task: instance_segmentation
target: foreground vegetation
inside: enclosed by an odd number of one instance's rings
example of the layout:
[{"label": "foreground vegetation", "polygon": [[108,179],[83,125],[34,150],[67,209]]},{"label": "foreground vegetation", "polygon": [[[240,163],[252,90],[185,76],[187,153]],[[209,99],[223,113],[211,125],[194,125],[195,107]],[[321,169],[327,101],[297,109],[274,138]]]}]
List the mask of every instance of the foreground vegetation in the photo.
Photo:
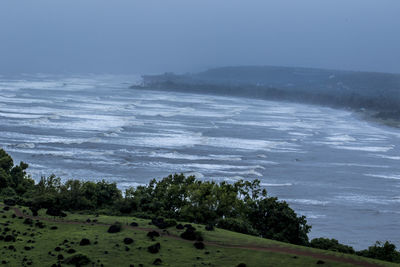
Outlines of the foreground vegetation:
[{"label": "foreground vegetation", "polygon": [[[4,150],[0,149],[0,196],[6,205],[12,206],[16,204],[27,207],[25,213],[35,218],[68,218],[82,221],[82,216],[70,214],[78,212],[95,217],[97,221],[91,229],[97,229],[91,238],[99,239],[104,225],[98,225],[100,218],[106,223],[112,223],[117,220],[123,223],[131,223],[132,217],[136,217],[135,220],[148,225],[147,219],[152,219],[152,224],[163,229],[176,227],[177,221],[204,224],[209,231],[217,227],[248,235],[240,235],[240,239],[234,238],[235,234],[231,232],[211,231],[206,236],[209,241],[241,246],[268,245],[270,241],[265,238],[300,245],[362,256],[400,263],[400,254],[392,243],[377,244],[363,251],[355,252],[353,248],[340,244],[337,240],[321,238],[309,241],[307,235],[311,227],[304,216],[298,216],[287,204],[273,197],[268,197],[266,190],[261,188],[259,181],[239,181],[233,184],[196,180],[194,176],[171,175],[159,181],[153,180],[148,185],[127,189],[123,195],[115,183],[72,180],[62,183],[56,176],[44,177],[36,184],[26,173],[28,165],[24,163],[14,166],[13,160]],[[37,231],[34,222],[26,223],[19,213],[19,220],[12,217],[13,221],[2,221],[3,239],[11,229],[8,225],[15,225],[14,233],[19,237],[28,235],[28,231]],[[74,233],[78,236],[86,233],[87,229],[80,228],[74,223],[64,221],[63,227],[57,227],[63,239],[68,239],[68,234]],[[228,250],[236,250],[229,259],[221,260],[228,266],[233,266],[234,255],[243,255],[244,251],[229,246]],[[187,237],[194,237],[190,240],[202,239],[201,234],[193,230]],[[3,251],[3,255],[11,256],[10,263],[17,254]],[[212,258],[209,263],[218,264],[218,258]],[[46,239],[42,239],[41,245],[47,247]],[[263,256],[253,256],[245,254],[255,260]],[[121,229],[122,224],[116,224],[114,229]],[[214,235],[210,233],[225,233],[225,235]],[[168,240],[169,244],[173,244],[177,240]],[[21,245],[29,241],[23,238]],[[173,255],[185,255],[184,251]],[[19,227],[28,227],[23,232]],[[103,215],[126,217],[104,217]],[[40,231],[42,235],[49,228]],[[7,219],[12,215],[8,214],[3,219]],[[99,253],[89,252],[91,256]],[[264,238],[264,239],[249,236],[251,235]],[[256,249],[253,253],[261,252]],[[119,244],[116,248],[121,249]]]},{"label": "foreground vegetation", "polygon": [[[0,237],[0,265],[11,266],[148,266],[156,265],[169,266],[300,266],[322,265],[327,266],[351,266],[355,265],[374,266],[392,266],[391,264],[350,255],[308,248],[237,233],[217,228],[211,230],[204,225],[179,223],[162,230],[150,220],[126,216],[120,217],[114,216],[82,214],[67,212],[65,217],[57,218],[46,214],[46,210],[42,209],[38,211],[38,217],[32,217],[32,213],[27,207],[15,206],[8,207],[0,204]],[[195,229],[202,241],[196,240],[188,240],[180,237],[191,227]],[[122,226],[116,231],[110,231],[116,224]]]}]

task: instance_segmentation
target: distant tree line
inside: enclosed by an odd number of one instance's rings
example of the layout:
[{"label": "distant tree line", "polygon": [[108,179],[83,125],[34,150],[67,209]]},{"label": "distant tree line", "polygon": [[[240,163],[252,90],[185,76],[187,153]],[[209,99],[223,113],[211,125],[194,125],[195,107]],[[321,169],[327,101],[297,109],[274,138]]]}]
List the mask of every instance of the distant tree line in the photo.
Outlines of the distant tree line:
[{"label": "distant tree line", "polygon": [[[90,213],[99,213],[111,215],[127,215],[153,219],[162,217],[182,221],[205,224],[243,233],[295,244],[353,254],[357,252],[351,247],[339,244],[337,240],[320,238],[309,241],[307,234],[311,228],[304,216],[299,216],[291,209],[287,203],[276,198],[267,196],[266,190],[261,187],[259,180],[249,181],[240,180],[234,183],[206,181],[197,180],[194,176],[186,177],[182,174],[171,175],[160,180],[151,180],[148,185],[128,188],[123,194],[117,187],[117,183],[110,183],[103,180],[98,182],[74,180],[69,180],[63,183],[57,176],[42,177],[37,184],[26,174],[27,164],[22,162],[15,167],[12,159],[4,150],[0,149],[0,197],[6,201],[11,199],[22,205],[28,206],[35,215],[39,209],[47,209],[47,213],[52,216],[66,216],[62,211],[82,211]],[[400,254],[394,245],[387,242],[383,244],[376,244],[367,250],[356,253],[368,257],[400,262]]]}]

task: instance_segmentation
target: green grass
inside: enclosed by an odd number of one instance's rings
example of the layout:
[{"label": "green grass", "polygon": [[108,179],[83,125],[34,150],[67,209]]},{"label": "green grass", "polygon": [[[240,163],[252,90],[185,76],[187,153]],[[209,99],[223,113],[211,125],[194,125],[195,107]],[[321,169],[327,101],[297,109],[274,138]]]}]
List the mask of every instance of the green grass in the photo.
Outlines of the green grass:
[{"label": "green grass", "polygon": [[[45,228],[32,227],[23,223],[24,219],[12,218],[13,210],[5,211],[0,206],[0,236],[6,226],[10,229],[7,234],[13,231],[18,235],[16,242],[10,242],[0,241],[0,267],[3,260],[7,262],[5,266],[25,266],[23,259],[25,258],[33,263],[31,266],[50,266],[57,263],[57,255],[61,254],[66,258],[77,253],[86,254],[89,258],[95,266],[128,266],[132,263],[135,267],[141,265],[150,267],[156,258],[162,259],[162,266],[236,266],[242,262],[249,266],[314,266],[319,259],[307,256],[295,256],[291,254],[223,247],[223,245],[257,246],[261,247],[278,246],[309,251],[323,255],[328,254],[340,257],[347,257],[371,263],[376,263],[387,266],[396,266],[391,264],[359,257],[296,246],[284,243],[236,233],[220,229],[213,231],[205,231],[203,225],[193,225],[202,232],[206,242],[215,242],[222,246],[215,246],[207,243],[205,250],[199,250],[194,247],[192,242],[166,236],[162,236],[153,241],[146,236],[147,232],[126,227],[121,232],[113,234],[107,233],[108,226],[86,223],[87,218],[96,219],[100,223],[111,223],[118,221],[124,225],[134,221],[138,223],[141,228],[154,228],[147,220],[130,217],[98,216],[79,214],[70,214],[63,220],[81,222],[77,224],[71,224],[64,222],[52,222],[44,221]],[[162,245],[159,253],[153,255],[147,251],[147,247],[158,242]],[[326,260],[322,260],[326,263],[322,266],[351,266],[353,265]],[[80,247],[79,243],[82,238],[87,238],[91,241],[91,245]],[[125,236],[134,239],[134,243],[129,245],[122,243]],[[167,229],[171,234],[178,235],[182,232],[174,228]],[[76,249],[76,253],[70,255],[65,251],[70,248]],[[28,251],[23,248],[30,245],[34,248]],[[10,245],[14,246],[16,251],[8,249]],[[55,247],[60,247],[62,251],[56,252]],[[40,217],[47,217],[41,210]],[[51,226],[57,226],[57,230],[51,230]],[[69,241],[66,245],[62,243],[65,239]],[[28,213],[28,209],[20,207]],[[29,239],[35,243],[28,243]]]}]

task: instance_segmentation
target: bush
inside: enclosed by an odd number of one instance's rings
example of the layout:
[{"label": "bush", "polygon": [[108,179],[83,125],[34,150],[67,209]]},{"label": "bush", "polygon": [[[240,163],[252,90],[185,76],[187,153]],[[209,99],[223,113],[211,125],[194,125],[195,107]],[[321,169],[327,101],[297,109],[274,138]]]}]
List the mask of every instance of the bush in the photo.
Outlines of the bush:
[{"label": "bush", "polygon": [[377,259],[391,262],[400,263],[400,252],[396,250],[396,246],[393,244],[387,241],[383,244],[381,242],[377,241],[374,246],[370,246],[367,250],[358,251],[356,254],[360,256]]},{"label": "bush", "polygon": [[120,232],[122,228],[122,224],[118,222],[115,222],[114,224],[110,226],[107,232],[110,233],[116,233]]},{"label": "bush", "polygon": [[59,217],[65,217],[68,215],[62,211],[62,210],[55,207],[51,207],[47,209],[46,214],[50,216]]},{"label": "bush", "polygon": [[193,241],[195,240],[199,241],[203,241],[202,233],[194,230],[194,228],[188,228],[179,236],[184,239]]},{"label": "bush", "polygon": [[86,255],[82,254],[77,254],[65,259],[64,262],[66,264],[78,266],[81,266],[89,264],[91,261]]},{"label": "bush", "polygon": [[232,231],[241,233],[246,234],[257,235],[257,231],[256,230],[252,228],[251,224],[240,219],[232,218],[227,218],[223,219],[219,219],[217,223],[217,227]]},{"label": "bush", "polygon": [[153,218],[152,220],[152,224],[156,226],[161,229],[165,229],[176,225],[177,224],[175,220],[168,219],[164,220],[163,218]]},{"label": "bush", "polygon": [[350,246],[344,245],[339,243],[338,240],[334,239],[322,238],[316,238],[312,240],[311,239],[310,245],[311,247],[326,250],[335,251],[349,254],[353,254],[355,253],[354,249]]},{"label": "bush", "polygon": [[0,195],[4,197],[13,197],[17,195],[14,189],[10,187],[5,187],[7,188],[3,188],[0,192],[1,193]]},{"label": "bush", "polygon": [[161,247],[160,243],[157,243],[148,247],[148,252],[154,254],[158,253]]},{"label": "bush", "polygon": [[79,245],[82,246],[90,245],[91,243],[89,239],[85,238],[84,238],[80,241]]}]

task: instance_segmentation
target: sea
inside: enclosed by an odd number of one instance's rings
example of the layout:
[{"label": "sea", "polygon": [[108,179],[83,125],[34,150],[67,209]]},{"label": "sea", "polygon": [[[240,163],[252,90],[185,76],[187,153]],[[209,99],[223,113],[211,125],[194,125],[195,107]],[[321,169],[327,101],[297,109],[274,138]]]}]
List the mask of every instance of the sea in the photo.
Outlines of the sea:
[{"label": "sea", "polygon": [[141,89],[129,89],[130,85],[140,82],[140,75],[68,75],[22,74],[15,76],[0,76],[0,146],[13,156],[16,164],[22,161],[29,163],[28,173],[37,181],[43,176],[56,175],[65,181],[70,178],[95,181],[103,179],[117,183],[121,190],[148,183],[151,178],[161,178],[174,173],[193,175],[202,180],[227,181],[232,183],[241,179],[249,180],[258,179],[269,194],[287,202],[298,214],[305,215],[312,226],[310,238],[325,237],[334,238],[357,249],[364,249],[378,241],[391,241],[400,247],[400,130],[361,119],[350,111],[312,105],[200,94],[170,92]]}]

